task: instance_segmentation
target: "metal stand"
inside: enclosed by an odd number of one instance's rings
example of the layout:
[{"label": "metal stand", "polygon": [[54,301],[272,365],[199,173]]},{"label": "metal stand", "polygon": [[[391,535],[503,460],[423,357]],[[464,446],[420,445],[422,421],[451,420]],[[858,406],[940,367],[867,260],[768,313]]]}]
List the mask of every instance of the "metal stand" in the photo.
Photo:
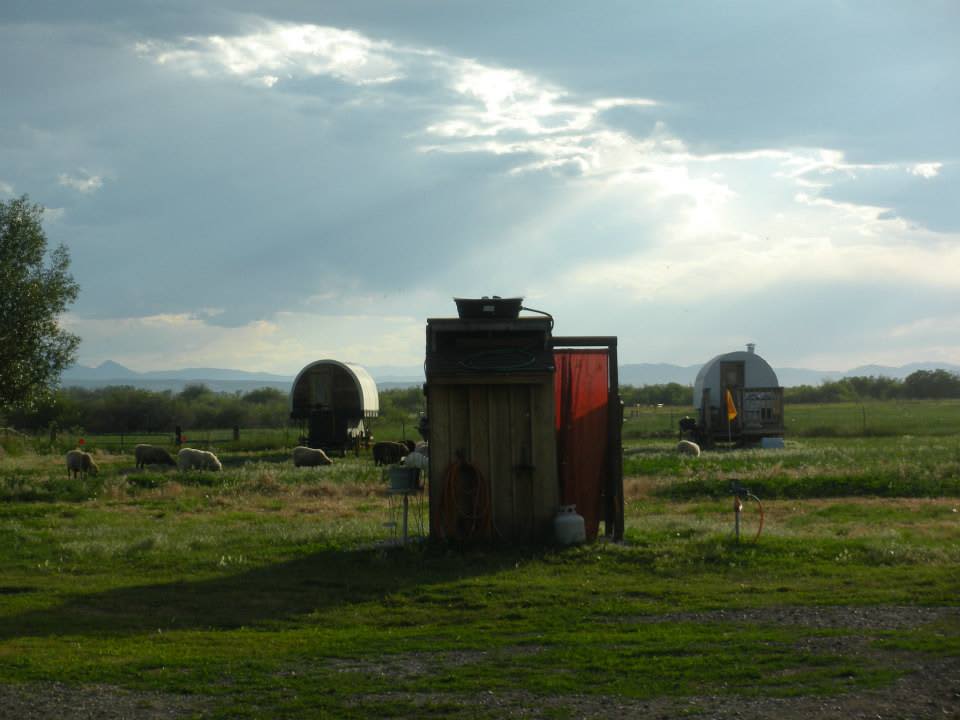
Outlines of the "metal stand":
[{"label": "metal stand", "polygon": [[[393,519],[397,513],[402,513],[400,544],[405,546],[409,539],[410,521],[409,523],[410,496],[416,496],[414,505],[415,515],[415,524],[418,535],[423,535],[422,505],[423,501],[423,491],[421,487],[417,489],[388,490],[391,508],[391,518]],[[398,523],[394,519],[390,524],[396,533]],[[394,499],[400,497],[400,507],[396,507]]]},{"label": "metal stand", "polygon": [[740,532],[741,516],[743,505],[739,497],[735,496],[734,499],[735,529],[736,542],[740,543]]},{"label": "metal stand", "polygon": [[731,491],[734,497],[734,529],[736,542],[739,544],[741,535],[741,518],[743,510],[743,500],[751,500],[756,502],[759,515],[758,527],[753,542],[758,540],[762,531],[764,523],[764,513],[762,504],[757,496],[752,493],[746,488],[742,487],[737,479],[732,479],[731,486]]}]

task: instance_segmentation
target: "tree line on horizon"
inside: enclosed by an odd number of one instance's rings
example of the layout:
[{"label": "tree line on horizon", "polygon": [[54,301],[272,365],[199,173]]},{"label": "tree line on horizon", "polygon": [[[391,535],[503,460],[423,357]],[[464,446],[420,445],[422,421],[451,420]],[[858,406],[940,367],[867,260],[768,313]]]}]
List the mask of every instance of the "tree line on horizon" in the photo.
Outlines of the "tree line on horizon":
[{"label": "tree line on horizon", "polygon": [[[245,392],[226,393],[216,392],[202,384],[190,384],[180,392],[151,390],[122,385],[91,389],[76,387],[61,388],[29,407],[11,410],[7,414],[7,423],[16,429],[32,432],[45,430],[81,431],[91,433],[137,433],[172,432],[175,427],[205,430],[232,428],[279,428],[290,424],[289,394],[279,389],[264,387]],[[422,409],[422,389],[415,388],[380,391],[381,417],[391,421],[406,418]]]},{"label": "tree line on horizon", "polygon": [[[70,257],[64,244],[49,250],[42,226],[43,207],[24,196],[0,203],[0,340],[0,423],[34,431],[44,428],[83,429],[89,432],[166,432],[177,426],[204,429],[236,427],[281,427],[289,423],[289,407],[286,392],[264,387],[244,393],[217,393],[203,385],[189,385],[180,392],[154,391],[127,386],[86,389],[74,387],[55,389],[64,369],[72,363],[81,339],[63,329],[57,321],[79,294],[79,286],[69,272]],[[916,371],[902,380],[884,377],[849,377],[815,386],[806,385],[784,388],[785,403],[822,403],[872,400],[960,398],[960,375],[942,369]],[[674,383],[620,387],[621,396],[626,406],[647,405],[690,407],[693,403],[693,387]],[[422,390],[419,386],[380,392],[381,418],[400,422],[424,407]]]},{"label": "tree line on horizon", "polygon": [[[784,388],[784,403],[795,404],[858,402],[869,400],[960,399],[960,375],[943,369],[915,371],[902,380],[883,376],[857,376],[825,381],[820,385],[802,385]],[[621,398],[626,406],[640,405],[689,406],[693,405],[693,387],[678,383],[669,383],[636,387],[628,385],[620,387]]]},{"label": "tree line on horizon", "polygon": [[[156,391],[127,386],[112,386],[94,389],[71,387],[58,389],[43,401],[8,413],[7,423],[21,430],[35,432],[52,428],[99,433],[171,432],[175,426],[204,430],[230,428],[278,428],[290,424],[288,393],[268,386],[247,392],[223,393],[214,391],[202,384],[193,384],[176,393],[170,390]],[[810,403],[857,402],[872,400],[960,399],[960,375],[943,370],[919,370],[902,380],[884,377],[850,377],[813,386],[807,385],[785,388],[785,403]],[[673,383],[636,387],[628,385],[620,387],[621,398],[627,407],[638,405],[650,406],[691,407],[693,400],[693,387]],[[424,409],[424,396],[421,387],[380,390],[380,418],[389,423],[409,419]]]}]

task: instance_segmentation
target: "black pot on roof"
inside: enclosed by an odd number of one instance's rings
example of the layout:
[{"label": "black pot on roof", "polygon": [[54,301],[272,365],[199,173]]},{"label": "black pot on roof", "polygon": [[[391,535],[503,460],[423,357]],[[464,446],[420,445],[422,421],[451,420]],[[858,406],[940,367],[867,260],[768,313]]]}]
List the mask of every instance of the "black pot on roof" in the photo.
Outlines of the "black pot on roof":
[{"label": "black pot on roof", "polygon": [[486,297],[478,298],[454,298],[458,312],[458,316],[462,319],[516,319],[521,309],[523,298],[502,298],[498,296]]}]

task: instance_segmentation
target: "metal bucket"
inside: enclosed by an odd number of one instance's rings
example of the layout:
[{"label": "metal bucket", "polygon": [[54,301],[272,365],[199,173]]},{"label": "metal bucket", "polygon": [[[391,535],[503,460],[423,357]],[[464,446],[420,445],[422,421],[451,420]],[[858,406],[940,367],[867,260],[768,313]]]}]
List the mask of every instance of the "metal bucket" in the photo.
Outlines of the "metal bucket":
[{"label": "metal bucket", "polygon": [[498,296],[478,298],[454,298],[457,307],[459,318],[464,319],[481,319],[485,318],[498,319],[516,319],[521,309],[523,298],[502,298]]},{"label": "metal bucket", "polygon": [[420,472],[419,468],[411,467],[393,466],[388,468],[389,491],[394,492],[409,492],[419,490],[420,486],[419,478]]}]

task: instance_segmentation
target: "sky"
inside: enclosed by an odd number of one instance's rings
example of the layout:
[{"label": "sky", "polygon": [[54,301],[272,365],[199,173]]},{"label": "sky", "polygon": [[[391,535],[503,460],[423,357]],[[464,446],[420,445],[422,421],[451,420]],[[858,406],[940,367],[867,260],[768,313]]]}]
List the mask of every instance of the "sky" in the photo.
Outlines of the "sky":
[{"label": "sky", "polygon": [[620,362],[694,364],[751,343],[774,366],[841,370],[867,364],[960,363],[960,9],[956,2],[672,2],[436,0],[224,2],[118,0],[84,3],[4,0],[0,16],[0,201],[26,195],[46,208],[43,224],[51,245],[66,244],[81,293],[61,322],[82,338],[77,361],[89,366],[111,359],[135,370],[218,367],[289,374],[322,357],[381,367],[422,364],[426,318],[455,316],[453,297],[514,296],[555,317],[557,335],[618,335]]}]

